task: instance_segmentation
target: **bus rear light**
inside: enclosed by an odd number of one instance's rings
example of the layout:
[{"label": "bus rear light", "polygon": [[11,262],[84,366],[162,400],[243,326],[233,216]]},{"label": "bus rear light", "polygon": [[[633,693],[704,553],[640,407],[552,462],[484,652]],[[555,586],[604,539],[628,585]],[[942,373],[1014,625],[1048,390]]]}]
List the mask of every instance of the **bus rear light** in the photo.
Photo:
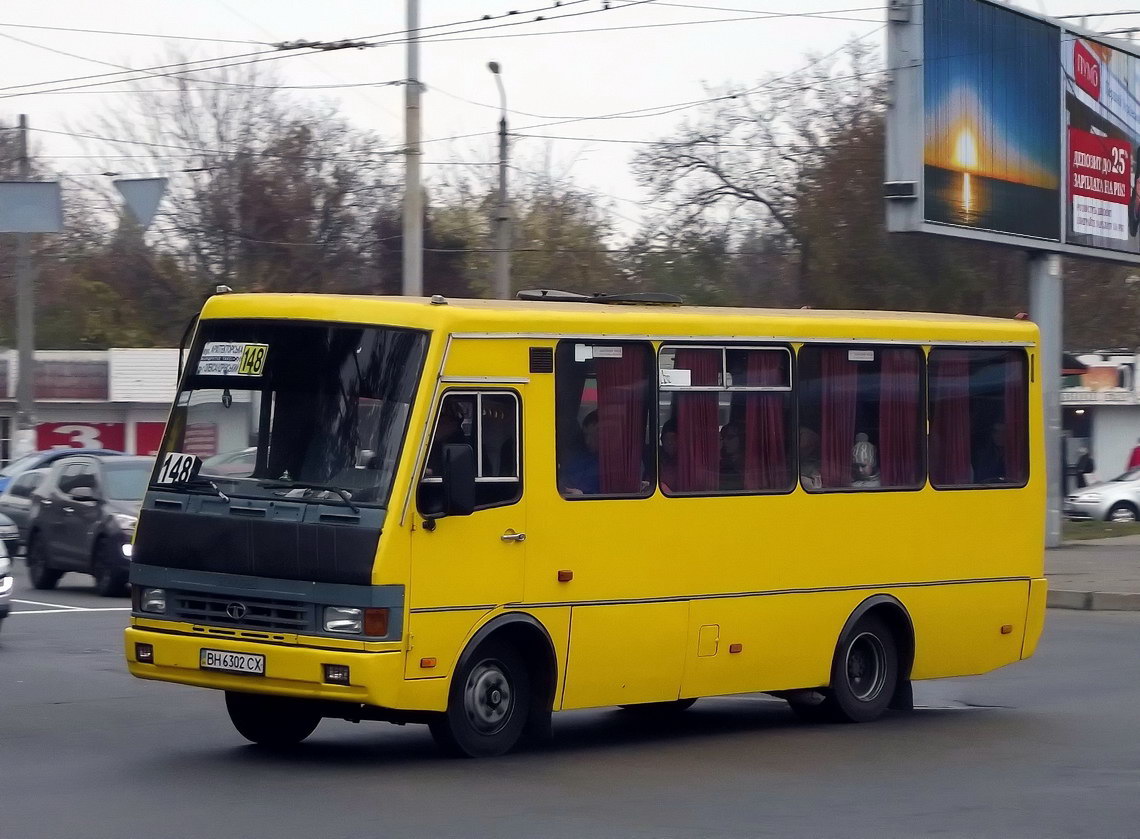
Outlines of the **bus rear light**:
[{"label": "bus rear light", "polygon": [[325,683],[344,685],[350,685],[350,669],[348,665],[338,664],[327,664],[322,664]]},{"label": "bus rear light", "polygon": [[389,608],[368,608],[364,610],[364,634],[369,636],[380,637],[388,635],[389,627]]}]

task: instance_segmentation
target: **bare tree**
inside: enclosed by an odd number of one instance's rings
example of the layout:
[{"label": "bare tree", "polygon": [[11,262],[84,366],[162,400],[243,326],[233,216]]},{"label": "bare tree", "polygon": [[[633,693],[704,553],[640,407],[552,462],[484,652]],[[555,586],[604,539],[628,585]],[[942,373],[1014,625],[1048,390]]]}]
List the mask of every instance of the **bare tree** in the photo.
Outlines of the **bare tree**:
[{"label": "bare tree", "polygon": [[743,220],[745,229],[753,229],[757,222],[779,231],[800,251],[801,273],[807,270],[811,237],[798,218],[804,174],[826,157],[833,138],[858,122],[874,119],[881,112],[880,81],[868,48],[854,41],[840,54],[814,60],[794,76],[772,75],[749,90],[726,88],[717,92],[697,119],[683,123],[672,136],[650,145],[635,157],[633,168],[639,180],[661,205],[666,223],[655,227],[666,240],[700,220]]}]

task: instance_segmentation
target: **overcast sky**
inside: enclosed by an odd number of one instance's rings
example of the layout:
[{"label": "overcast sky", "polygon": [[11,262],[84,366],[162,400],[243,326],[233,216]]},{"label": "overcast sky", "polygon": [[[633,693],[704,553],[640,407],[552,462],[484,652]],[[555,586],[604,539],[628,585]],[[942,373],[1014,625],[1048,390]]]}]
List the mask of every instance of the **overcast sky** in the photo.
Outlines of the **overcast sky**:
[{"label": "overcast sky", "polygon": [[[513,142],[514,158],[533,170],[550,151],[554,175],[572,177],[581,187],[598,193],[618,214],[636,220],[642,195],[626,169],[637,143],[661,137],[693,110],[636,118],[583,120],[542,128],[526,128],[559,119],[611,114],[703,99],[708,86],[752,82],[770,72],[792,73],[806,61],[859,36],[882,48],[885,14],[883,0],[588,0],[511,0],[421,0],[421,26],[433,36],[421,46],[421,76],[428,88],[423,103],[426,161],[495,162],[498,91],[485,64],[492,59],[502,63],[512,132],[533,136]],[[406,26],[404,0],[309,0],[116,0],[110,4],[78,0],[42,0],[36,3],[8,3],[0,13],[0,117],[7,123],[26,112],[34,128],[68,130],[120,106],[127,85],[113,82],[74,93],[74,86],[111,79],[51,82],[117,71],[103,62],[137,68],[160,65],[172,45],[202,59],[266,50],[266,43],[299,40],[398,40]],[[397,43],[378,48],[286,57],[270,62],[285,85],[329,86],[398,81],[406,77],[404,45]],[[353,123],[376,131],[397,145],[403,138],[403,88],[390,86],[296,90],[296,96],[334,99]],[[92,151],[66,137],[37,132],[34,147],[59,171],[83,179],[98,168],[94,161],[65,157]],[[1132,7],[1119,0],[1029,0],[1024,7],[1053,15],[1094,13]],[[117,31],[258,43],[226,43],[26,28],[34,26]],[[1090,20],[1097,30],[1140,24],[1139,15]],[[46,88],[73,88],[73,92],[28,93]],[[520,15],[483,22],[484,14],[497,19],[513,9]],[[542,139],[543,134],[586,139]],[[458,31],[508,24],[480,32]],[[484,132],[485,136],[444,139]]]}]

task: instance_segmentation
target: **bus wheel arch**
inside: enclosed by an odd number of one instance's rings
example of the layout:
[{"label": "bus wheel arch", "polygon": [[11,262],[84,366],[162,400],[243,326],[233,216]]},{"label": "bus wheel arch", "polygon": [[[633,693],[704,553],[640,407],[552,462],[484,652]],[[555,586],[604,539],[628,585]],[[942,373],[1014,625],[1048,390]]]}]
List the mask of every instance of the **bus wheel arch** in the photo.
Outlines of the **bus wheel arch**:
[{"label": "bus wheel arch", "polygon": [[[909,614],[898,598],[885,594],[876,594],[861,602],[848,617],[834,647],[828,689],[792,692],[786,696],[796,714],[807,721],[829,721],[856,722],[874,719],[887,709],[910,710],[913,706],[910,676],[915,651],[914,628]],[[856,660],[856,671],[861,674],[865,665],[873,672],[872,681],[883,680],[882,690],[860,698],[850,671],[853,656]]]},{"label": "bus wheel arch", "polygon": [[[497,755],[509,750],[521,739],[546,740],[549,736],[557,676],[557,662],[554,646],[545,627],[533,615],[511,612],[496,617],[478,630],[466,645],[453,670],[446,711],[438,715],[431,725],[432,734],[445,752],[472,757]],[[516,687],[523,696],[519,713],[523,715],[520,730],[512,725],[493,742],[489,737],[469,736],[472,732],[466,730],[470,711],[464,709],[467,689],[484,682],[494,688],[505,679],[508,683],[513,681],[510,671],[514,668],[521,668]]]}]

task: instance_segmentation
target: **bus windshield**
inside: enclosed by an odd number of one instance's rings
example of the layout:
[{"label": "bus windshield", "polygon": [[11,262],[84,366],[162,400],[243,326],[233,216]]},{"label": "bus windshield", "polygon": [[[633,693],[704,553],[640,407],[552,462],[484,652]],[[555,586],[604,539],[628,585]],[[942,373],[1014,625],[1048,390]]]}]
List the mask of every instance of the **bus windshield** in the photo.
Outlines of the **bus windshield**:
[{"label": "bus windshield", "polygon": [[224,486],[227,494],[313,500],[384,505],[387,501],[427,343],[427,333],[399,328],[252,320],[206,320],[200,325],[154,477],[157,481],[165,453],[178,452],[202,457],[201,478]]}]

